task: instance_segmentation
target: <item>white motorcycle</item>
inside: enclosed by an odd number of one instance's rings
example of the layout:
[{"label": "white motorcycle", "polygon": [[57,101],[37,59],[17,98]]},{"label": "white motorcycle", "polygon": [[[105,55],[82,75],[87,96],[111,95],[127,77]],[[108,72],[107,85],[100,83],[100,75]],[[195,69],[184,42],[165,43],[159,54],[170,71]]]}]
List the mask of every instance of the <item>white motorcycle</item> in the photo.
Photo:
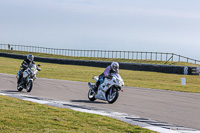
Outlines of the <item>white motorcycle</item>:
[{"label": "white motorcycle", "polygon": [[[120,88],[125,85],[124,84],[123,80],[119,74],[112,73],[111,76],[111,78],[105,78],[103,83],[99,85],[98,90],[97,88],[97,92],[95,92],[93,88],[94,88],[95,85],[92,85],[91,82],[88,82],[88,84],[90,88],[89,92],[88,93],[88,99],[91,101],[95,101],[93,100],[99,99],[108,101],[108,103],[114,103],[117,99],[119,95],[119,93],[120,89],[123,93],[123,90]],[[97,76],[94,77],[95,82],[97,82],[99,79],[99,77]]]},{"label": "white motorcycle", "polygon": [[[33,86],[33,82],[36,78],[36,75],[38,71],[41,71],[40,67],[39,69],[35,64],[30,64],[27,69],[23,72],[23,76],[20,80],[17,84],[17,89],[18,91],[22,91],[23,89],[24,87],[28,93],[29,92],[31,91]],[[19,72],[21,71],[19,71],[16,77],[17,77],[18,81],[19,79]],[[22,79],[23,77],[23,82],[22,84]],[[39,63],[38,66],[41,66]],[[22,66],[19,67],[22,68]]]}]

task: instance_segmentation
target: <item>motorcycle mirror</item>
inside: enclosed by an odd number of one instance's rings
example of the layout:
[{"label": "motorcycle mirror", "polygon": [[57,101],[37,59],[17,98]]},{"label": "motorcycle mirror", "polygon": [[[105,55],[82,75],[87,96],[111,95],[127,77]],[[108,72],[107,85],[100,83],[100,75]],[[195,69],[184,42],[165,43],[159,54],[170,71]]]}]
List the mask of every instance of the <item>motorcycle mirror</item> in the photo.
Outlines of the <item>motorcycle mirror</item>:
[{"label": "motorcycle mirror", "polygon": [[41,64],[38,64],[38,66],[41,66]]}]

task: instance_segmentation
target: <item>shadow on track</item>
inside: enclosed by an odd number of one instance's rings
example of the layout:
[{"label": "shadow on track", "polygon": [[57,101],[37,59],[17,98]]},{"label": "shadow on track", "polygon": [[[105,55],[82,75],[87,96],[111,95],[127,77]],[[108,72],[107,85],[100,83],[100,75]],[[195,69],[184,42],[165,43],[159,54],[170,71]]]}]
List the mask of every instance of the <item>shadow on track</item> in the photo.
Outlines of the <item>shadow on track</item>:
[{"label": "shadow on track", "polygon": [[80,102],[85,103],[91,103],[104,104],[108,104],[105,102],[96,101],[82,100],[69,100],[72,102],[76,102],[79,103],[77,102],[82,103]]},{"label": "shadow on track", "polygon": [[26,93],[26,91],[19,91],[15,90],[17,91],[11,90],[3,90],[0,92],[9,93]]}]

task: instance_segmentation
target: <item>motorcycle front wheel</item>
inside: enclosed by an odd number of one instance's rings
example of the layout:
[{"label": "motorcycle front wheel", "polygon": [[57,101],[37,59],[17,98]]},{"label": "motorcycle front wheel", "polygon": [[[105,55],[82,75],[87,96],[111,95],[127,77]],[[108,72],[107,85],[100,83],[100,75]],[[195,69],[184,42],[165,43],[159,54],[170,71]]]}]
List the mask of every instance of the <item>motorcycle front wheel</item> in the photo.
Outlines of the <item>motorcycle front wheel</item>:
[{"label": "motorcycle front wheel", "polygon": [[88,93],[88,99],[91,101],[97,100],[95,98],[95,94],[93,90],[91,88]]},{"label": "motorcycle front wheel", "polygon": [[17,89],[18,91],[22,91],[23,90],[22,86],[21,88],[19,84],[17,84]]},{"label": "motorcycle front wheel", "polygon": [[115,88],[110,88],[107,93],[107,99],[108,103],[112,104],[113,103],[118,99],[119,93],[117,89]]},{"label": "motorcycle front wheel", "polygon": [[28,92],[30,92],[32,89],[33,85],[33,81],[31,80],[27,83],[26,90]]}]

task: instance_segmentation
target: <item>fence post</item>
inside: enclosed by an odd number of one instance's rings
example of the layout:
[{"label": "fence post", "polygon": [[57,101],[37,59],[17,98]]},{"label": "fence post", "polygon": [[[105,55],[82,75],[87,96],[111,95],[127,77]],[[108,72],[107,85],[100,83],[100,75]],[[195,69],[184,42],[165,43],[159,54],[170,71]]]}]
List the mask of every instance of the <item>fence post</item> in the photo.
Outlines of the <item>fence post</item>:
[{"label": "fence post", "polygon": [[157,60],[157,51],[156,53],[156,62]]},{"label": "fence post", "polygon": [[128,54],[128,60],[129,58],[129,51],[127,52]]},{"label": "fence post", "polygon": [[112,60],[113,58],[113,51],[111,51],[112,53]]},{"label": "fence post", "polygon": [[87,53],[86,57],[89,57],[89,50],[86,50],[86,55]]},{"label": "fence post", "polygon": [[147,60],[147,51],[146,54],[145,60]]},{"label": "fence post", "polygon": [[67,49],[64,49],[64,53],[66,54],[64,54],[66,57],[67,53]]}]

